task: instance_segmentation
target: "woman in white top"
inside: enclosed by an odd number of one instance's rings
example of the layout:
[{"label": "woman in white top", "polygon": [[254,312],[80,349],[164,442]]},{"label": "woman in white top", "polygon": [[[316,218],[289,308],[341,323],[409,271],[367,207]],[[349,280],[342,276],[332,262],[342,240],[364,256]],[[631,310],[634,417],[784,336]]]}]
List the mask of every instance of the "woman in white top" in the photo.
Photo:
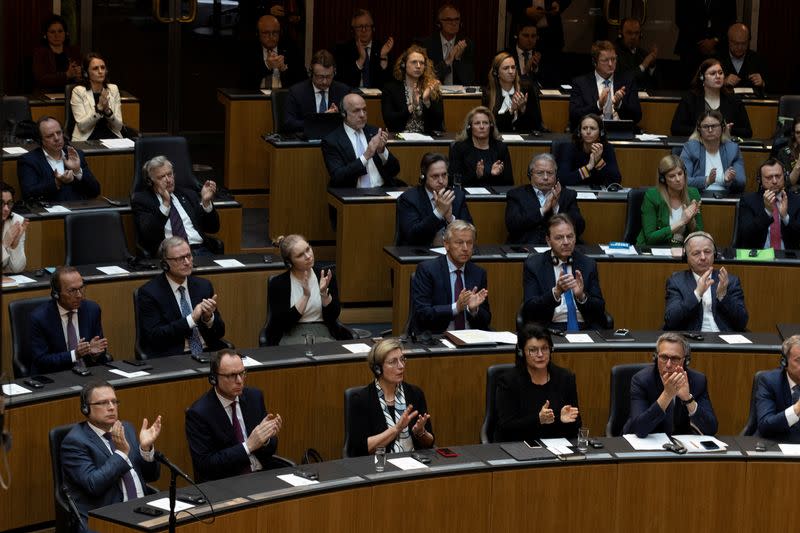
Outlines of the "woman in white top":
[{"label": "woman in white top", "polygon": [[684,146],[680,156],[686,167],[689,185],[701,191],[707,190],[724,195],[743,191],[745,184],[745,172],[742,155],[738,145],[730,140],[722,114],[717,110],[703,112],[698,119],[695,130]]},{"label": "woman in white top", "polygon": [[0,182],[0,191],[2,199],[2,272],[17,273],[23,271],[26,265],[25,246],[26,229],[29,221],[18,214],[12,212],[14,204],[14,188],[4,182]]},{"label": "woman in white top", "polygon": [[91,139],[122,138],[123,121],[120,94],[117,85],[108,83],[108,71],[105,60],[98,54],[93,52],[86,55],[83,63],[84,83],[73,88],[70,103],[75,125],[71,136],[72,141],[83,141]]}]

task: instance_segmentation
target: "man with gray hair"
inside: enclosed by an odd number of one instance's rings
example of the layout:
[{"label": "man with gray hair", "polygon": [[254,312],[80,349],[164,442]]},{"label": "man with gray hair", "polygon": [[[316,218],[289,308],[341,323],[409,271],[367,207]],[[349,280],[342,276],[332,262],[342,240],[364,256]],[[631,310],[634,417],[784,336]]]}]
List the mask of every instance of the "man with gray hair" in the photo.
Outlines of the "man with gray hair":
[{"label": "man with gray hair", "polygon": [[147,190],[136,192],[132,198],[132,209],[140,243],[151,256],[155,256],[159,245],[166,237],[175,236],[181,237],[189,243],[193,255],[210,255],[211,253],[205,245],[206,233],[217,233],[220,228],[219,216],[213,205],[213,199],[216,192],[216,182],[207,179],[198,193],[191,188],[177,187],[172,163],[165,156],[156,156],[143,164],[143,175]]},{"label": "man with gray hair", "polygon": [[506,196],[506,204],[505,217],[508,234],[507,243],[512,244],[546,244],[548,221],[555,214],[567,214],[572,221],[578,239],[586,227],[577,202],[577,194],[573,189],[562,188],[557,178],[557,165],[554,157],[549,153],[539,153],[532,157],[528,166],[528,176],[531,184],[511,189]]},{"label": "man with gray hair", "polygon": [[756,392],[756,408],[758,423],[758,434],[762,437],[783,442],[800,443],[800,394],[800,335],[793,335],[784,341],[781,348],[780,368],[768,371],[759,376]]}]

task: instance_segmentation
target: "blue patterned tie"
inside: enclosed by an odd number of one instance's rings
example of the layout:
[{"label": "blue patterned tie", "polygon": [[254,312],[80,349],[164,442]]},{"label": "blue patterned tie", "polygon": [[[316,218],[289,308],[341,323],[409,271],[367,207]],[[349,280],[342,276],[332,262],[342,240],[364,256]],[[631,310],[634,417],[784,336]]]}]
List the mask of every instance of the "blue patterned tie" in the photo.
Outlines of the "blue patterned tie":
[{"label": "blue patterned tie", "polygon": [[792,402],[793,404],[798,402],[799,399],[800,401],[800,385],[795,385],[792,389]]},{"label": "blue patterned tie", "polygon": [[[201,337],[197,326],[192,328],[191,333],[188,338],[190,350],[193,355],[196,354],[202,353],[203,350]],[[186,291],[185,287],[181,286],[178,289],[180,293],[180,310],[184,317],[189,315],[193,312],[186,297]]]},{"label": "blue patterned tie", "polygon": [[612,90],[610,86],[612,82],[608,79],[604,79],[603,84],[604,88],[608,90],[607,98],[604,106],[603,113],[603,119],[613,119],[613,95]]},{"label": "blue patterned tie", "polygon": [[[579,331],[579,325],[577,317],[577,310],[572,290],[569,290],[563,293],[567,309],[567,331],[573,332],[574,331]],[[568,274],[568,268],[566,263],[562,263],[562,270],[564,274]]]},{"label": "blue patterned tie", "polygon": [[320,91],[321,99],[320,97],[320,102],[318,110],[319,113],[324,113],[327,111],[328,107],[326,96],[326,91]]}]

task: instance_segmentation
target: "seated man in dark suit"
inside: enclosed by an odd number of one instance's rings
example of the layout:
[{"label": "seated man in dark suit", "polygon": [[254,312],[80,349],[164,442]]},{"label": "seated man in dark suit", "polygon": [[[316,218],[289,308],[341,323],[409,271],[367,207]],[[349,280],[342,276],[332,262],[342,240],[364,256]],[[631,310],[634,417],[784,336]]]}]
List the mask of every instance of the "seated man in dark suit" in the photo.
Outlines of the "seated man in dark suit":
[{"label": "seated man in dark suit", "polygon": [[269,468],[269,464],[278,444],[277,435],[281,428],[282,420],[280,415],[267,414],[262,392],[255,388],[245,387],[246,372],[241,354],[229,349],[223,349],[211,357],[209,380],[213,387],[191,405],[185,416],[185,429],[197,482],[203,482],[258,471]]},{"label": "seated man in dark suit", "polygon": [[395,41],[390,36],[381,47],[379,40],[374,37],[374,23],[371,13],[364,9],[356,9],[351,18],[351,28],[354,38],[337,45],[334,51],[337,66],[335,79],[353,88],[361,87],[381,89],[387,79],[391,79],[391,69],[389,59],[389,54]]},{"label": "seated man in dark suit", "polygon": [[287,88],[303,79],[304,75],[304,64],[302,55],[296,45],[287,39],[282,39],[280,23],[277,18],[271,15],[264,15],[258,19],[257,26],[260,45],[253,48],[248,47],[247,51],[242,54],[243,60],[241,67],[241,89],[270,89]]},{"label": "seated man in dark suit", "polygon": [[620,37],[616,44],[618,58],[617,73],[628,73],[633,75],[639,90],[650,90],[660,88],[660,72],[657,68],[658,47],[654,44],[646,51],[641,46],[641,38],[642,34],[641,23],[637,18],[624,18],[620,25]]},{"label": "seated man in dark suit", "polygon": [[400,171],[399,160],[387,149],[388,131],[367,124],[367,113],[366,102],[360,94],[350,93],[343,98],[341,111],[344,117],[344,123],[324,139],[321,145],[324,161],[330,177],[329,186],[343,188],[359,188],[404,186],[406,184],[396,178]]},{"label": "seated man in dark suit", "polygon": [[575,331],[582,329],[603,329],[605,325],[605,303],[600,286],[596,263],[594,260],[575,250],[576,237],[573,223],[567,215],[560,213],[551,217],[547,224],[546,242],[551,247],[550,251],[529,256],[524,263],[523,274],[524,303],[523,314],[526,321],[534,321],[560,330]]},{"label": "seated man in dark suit", "polygon": [[786,180],[783,166],[777,159],[769,158],[759,167],[759,188],[757,192],[746,194],[739,200],[737,248],[761,249],[765,248],[784,249],[800,249],[800,196],[786,193]]},{"label": "seated man in dark suit", "polygon": [[474,42],[458,34],[461,27],[461,16],[457,8],[452,4],[446,3],[439,8],[436,20],[439,31],[423,40],[421,46],[425,48],[428,56],[433,63],[437,78],[444,85],[475,85]]},{"label": "seated man in dark suit", "polygon": [[783,442],[800,443],[800,394],[800,335],[794,335],[783,341],[780,368],[772,370],[760,376],[757,384],[756,397],[756,408],[758,423],[758,434],[762,437]]},{"label": "seated man in dark suit", "polygon": [[420,185],[406,191],[399,197],[397,205],[399,226],[397,230],[397,245],[441,246],[443,242],[443,232],[449,224],[457,219],[472,223],[472,219],[467,206],[465,194],[461,188],[456,190],[449,188],[448,167],[447,158],[441,154],[429,152],[423,155],[420,165]]},{"label": "seated man in dark suit", "polygon": [[765,91],[765,63],[759,54],[749,48],[750,38],[750,32],[748,27],[741,23],[734,23],[728,30],[728,50],[720,54],[720,60],[723,70],[726,74],[724,84],[732,88],[751,88],[755,94],[763,96]]},{"label": "seated man in dark suit", "polygon": [[713,435],[717,432],[718,424],[707,389],[706,377],[702,373],[688,368],[691,358],[691,349],[684,337],[678,333],[668,332],[661,335],[657,341],[653,365],[643,369],[632,377],[630,393],[630,417],[622,429],[625,434],[634,433],[640,438],[652,433]]},{"label": "seated man in dark suit", "polygon": [[445,255],[420,263],[417,267],[411,288],[413,317],[411,329],[416,332],[427,331],[436,334],[447,330],[476,329],[488,329],[491,321],[491,314],[488,297],[486,273],[484,269],[470,262],[472,256],[476,234],[475,227],[470,223],[458,219],[447,226],[444,238]]},{"label": "seated man in dark suit", "polygon": [[139,327],[143,350],[151,357],[160,357],[185,353],[198,354],[204,351],[215,351],[226,347],[221,340],[225,332],[225,325],[217,308],[217,298],[212,285],[209,281],[192,275],[193,257],[188,243],[180,237],[173,236],[165,239],[159,247],[158,254],[164,272],[139,288]]},{"label": "seated man in dark suit", "polygon": [[514,58],[517,72],[520,77],[521,86],[524,91],[537,90],[541,87],[547,87],[559,84],[555,73],[547,69],[548,64],[537,46],[538,38],[538,29],[536,24],[526,18],[516,31],[515,41],[506,51]]},{"label": "seated man in dark suit", "polygon": [[557,179],[557,166],[554,158],[549,152],[533,155],[528,166],[528,176],[531,184],[509,190],[506,196],[505,220],[508,233],[508,244],[545,244],[547,223],[552,216],[561,213],[567,214],[573,222],[577,240],[585,229],[585,223],[577,203],[577,194],[574,190],[561,186]]},{"label": "seated man in dark suit", "polygon": [[148,190],[134,193],[131,202],[135,222],[140,243],[151,256],[155,256],[159,245],[165,237],[178,236],[188,241],[194,255],[210,255],[211,253],[204,244],[206,233],[217,233],[220,228],[219,216],[213,205],[213,199],[216,192],[216,183],[210,179],[205,182],[199,194],[190,188],[176,188],[172,163],[165,156],[156,156],[145,163],[142,170]]},{"label": "seated man in dark suit", "polygon": [[683,248],[690,269],[673,273],[667,281],[666,288],[665,322],[663,329],[667,331],[683,330],[717,332],[745,331],[748,319],[748,315],[739,278],[733,274],[728,274],[724,266],[716,271],[713,267],[716,248],[712,236],[706,232],[698,231],[688,235],[684,241]]},{"label": "seated man in dark suit", "polygon": [[299,82],[289,89],[284,112],[284,124],[283,130],[291,133],[303,131],[304,123],[306,116],[318,113],[338,113],[338,104],[351,89],[344,84],[333,79],[336,70],[336,66],[333,55],[324,49],[315,53],[312,58],[310,68],[310,79]]},{"label": "seated man in dark suit", "polygon": [[104,337],[101,321],[101,310],[96,302],[84,299],[85,287],[82,277],[75,267],[65,266],[56,268],[51,277],[51,300],[34,309],[30,316],[31,374],[56,372],[69,369],[74,366],[84,368],[110,361],[111,357],[107,352],[107,341]]},{"label": "seated man in dark suit", "polygon": [[582,117],[590,113],[599,114],[605,120],[632,120],[635,125],[641,120],[642,114],[636,82],[630,74],[616,73],[617,51],[610,41],[598,41],[592,45],[591,54],[595,70],[588,74],[573,79],[569,107],[570,128],[576,130]]},{"label": "seated man in dark suit", "polygon": [[51,116],[43,116],[37,122],[37,126],[40,148],[31,151],[21,157],[17,164],[17,173],[23,199],[28,200],[36,199],[51,202],[92,199],[100,194],[100,186],[89,168],[83,153],[70,146],[65,147],[65,143],[61,123]]},{"label": "seated man in dark suit", "polygon": [[154,457],[154,444],[161,432],[161,415],[157,416],[151,425],[145,417],[138,435],[131,423],[119,421],[119,404],[113,386],[104,381],[92,380],[83,387],[80,394],[81,412],[88,420],[75,425],[65,437],[60,450],[64,487],[74,501],[82,517],[81,530],[87,531],[88,512],[93,509],[142,497],[153,492],[145,483],[159,479],[160,468]]}]

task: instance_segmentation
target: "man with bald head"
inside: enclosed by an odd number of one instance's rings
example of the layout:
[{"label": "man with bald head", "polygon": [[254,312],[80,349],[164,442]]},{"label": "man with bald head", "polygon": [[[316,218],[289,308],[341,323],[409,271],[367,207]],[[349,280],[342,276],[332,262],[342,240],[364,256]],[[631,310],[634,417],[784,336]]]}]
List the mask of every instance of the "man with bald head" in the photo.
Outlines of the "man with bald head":
[{"label": "man with bald head", "polygon": [[258,19],[257,28],[260,45],[243,55],[244,61],[241,68],[242,76],[241,87],[248,89],[272,89],[287,88],[305,78],[304,65],[300,52],[295,44],[282,37],[280,22],[273,15],[264,15]]},{"label": "man with bald head", "polygon": [[719,58],[726,76],[724,82],[726,86],[733,88],[752,88],[755,93],[763,96],[765,88],[765,63],[757,53],[749,48],[750,36],[749,28],[741,23],[735,23],[729,27],[727,34],[728,40],[728,48]]}]

